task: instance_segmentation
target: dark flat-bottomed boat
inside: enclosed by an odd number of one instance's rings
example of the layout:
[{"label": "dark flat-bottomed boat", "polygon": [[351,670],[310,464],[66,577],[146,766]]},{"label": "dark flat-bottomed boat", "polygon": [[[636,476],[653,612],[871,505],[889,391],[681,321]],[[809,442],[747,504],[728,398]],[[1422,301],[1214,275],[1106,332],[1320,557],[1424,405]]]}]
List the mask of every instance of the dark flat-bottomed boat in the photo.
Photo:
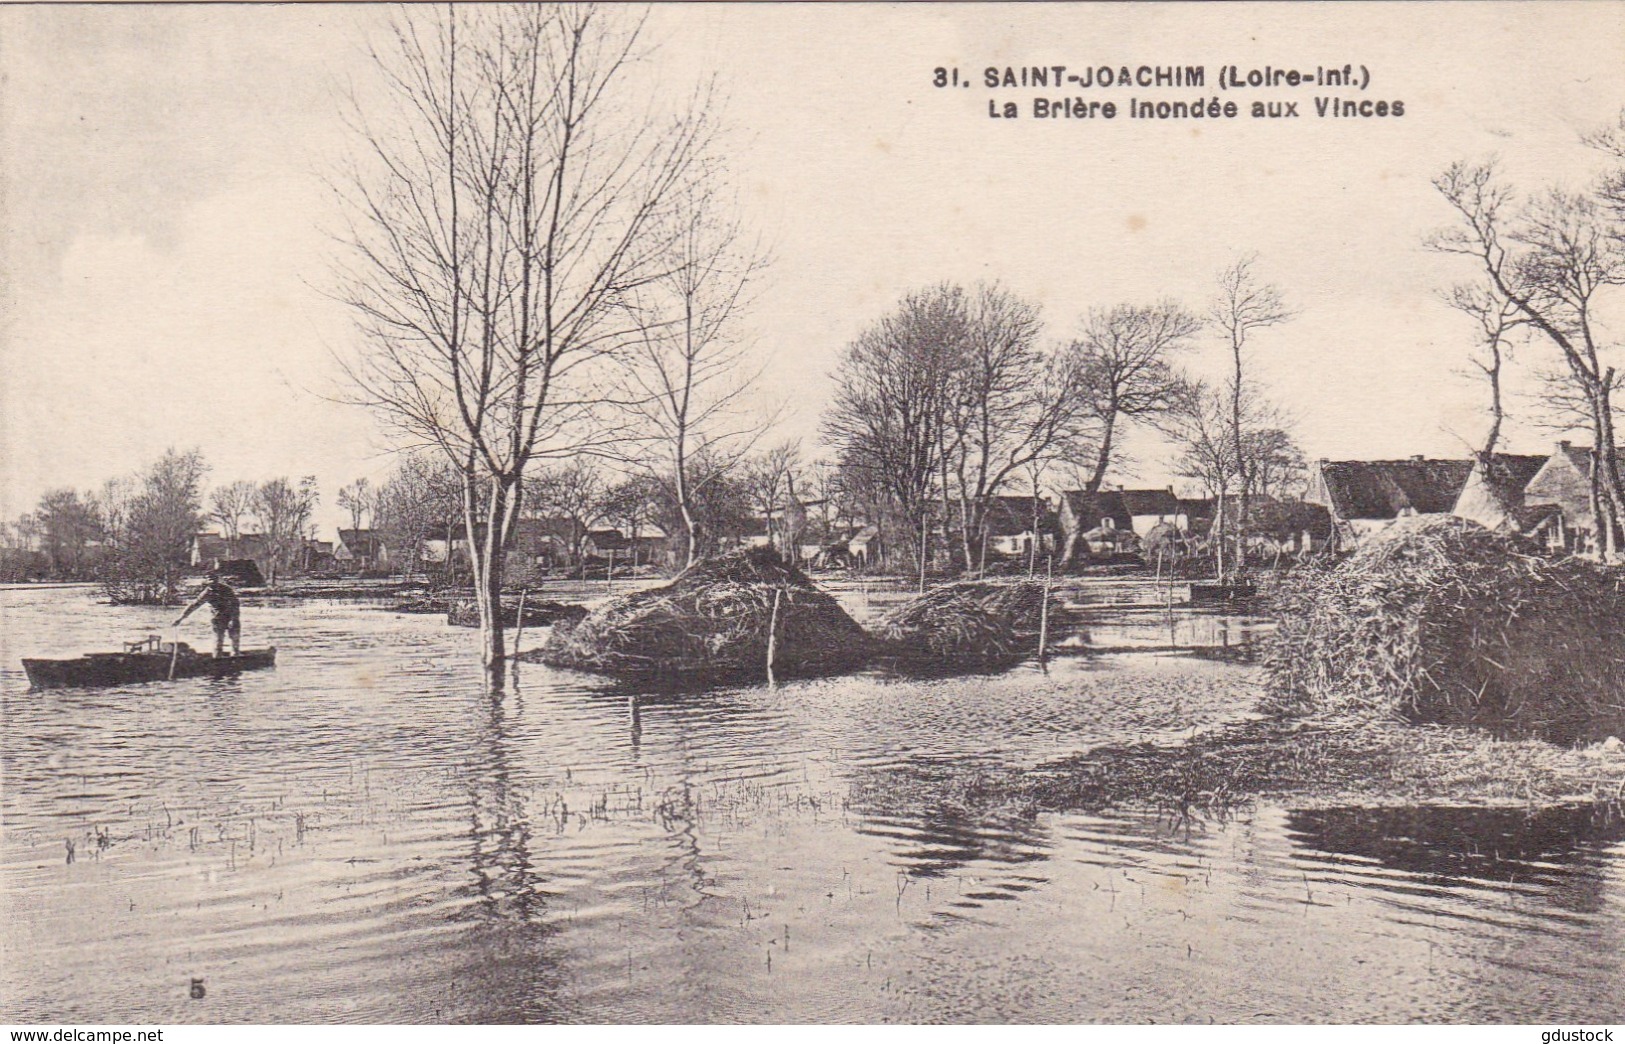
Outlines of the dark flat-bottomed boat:
[{"label": "dark flat-bottomed boat", "polygon": [[199,677],[218,677],[275,666],[275,647],[242,650],[239,654],[217,656],[198,652],[185,643],[163,643],[155,636],[141,641],[126,643],[124,651],[95,653],[64,659],[24,659],[23,664],[31,685],[36,688],[112,686]]}]

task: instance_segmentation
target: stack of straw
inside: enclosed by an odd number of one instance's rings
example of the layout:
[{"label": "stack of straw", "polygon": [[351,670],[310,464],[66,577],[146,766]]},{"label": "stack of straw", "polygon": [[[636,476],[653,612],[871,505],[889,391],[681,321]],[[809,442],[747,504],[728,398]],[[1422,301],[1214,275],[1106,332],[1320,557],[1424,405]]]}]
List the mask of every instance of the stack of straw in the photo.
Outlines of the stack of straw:
[{"label": "stack of straw", "polygon": [[1503,738],[1541,738],[1570,745],[1625,732],[1625,594],[1621,573],[1571,558],[1553,558],[1469,521],[1448,516],[1431,516],[1401,523],[1338,564],[1309,567],[1285,577],[1271,598],[1280,624],[1266,659],[1270,704],[1288,710],[1373,710],[1412,721],[1477,726]]},{"label": "stack of straw", "polygon": [[880,621],[878,632],[898,660],[920,666],[981,669],[1007,666],[1035,654],[1045,593],[1042,581],[1024,580],[1013,583],[991,582],[963,582],[940,586],[895,608]]},{"label": "stack of straw", "polygon": [[[780,678],[831,673],[862,667],[872,653],[872,642],[859,625],[828,595],[818,591],[807,577],[767,548],[752,548],[701,562],[665,585],[609,600],[573,626],[557,623],[541,657],[549,665],[623,676],[657,676],[694,682],[765,676],[770,627],[776,632],[774,673]],[[775,621],[775,593],[779,604]]]}]

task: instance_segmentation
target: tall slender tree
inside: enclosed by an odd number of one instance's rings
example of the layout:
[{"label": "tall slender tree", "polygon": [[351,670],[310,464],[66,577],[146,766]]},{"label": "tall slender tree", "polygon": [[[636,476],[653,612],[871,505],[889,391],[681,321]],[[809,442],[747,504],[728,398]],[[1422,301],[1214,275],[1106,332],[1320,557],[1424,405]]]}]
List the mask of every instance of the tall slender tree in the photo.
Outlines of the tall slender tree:
[{"label": "tall slender tree", "polygon": [[1098,427],[1093,463],[1084,491],[1097,493],[1121,452],[1121,428],[1127,423],[1154,422],[1178,404],[1184,386],[1176,363],[1202,327],[1202,319],[1172,300],[1149,305],[1124,304],[1091,312],[1084,320],[1082,335],[1071,345],[1078,365],[1079,394]]},{"label": "tall slender tree", "polygon": [[736,331],[739,314],[765,262],[762,254],[747,239],[718,173],[708,164],[697,164],[690,181],[673,194],[674,205],[666,217],[669,248],[662,274],[626,296],[626,308],[640,334],[623,359],[628,390],[625,398],[635,421],[625,465],[645,472],[663,485],[679,512],[686,541],[685,566],[692,566],[702,553],[696,506],[708,486],[722,479],[749,453],[768,425],[768,418],[748,406],[747,397],[760,371],[748,368],[744,345]]},{"label": "tall slender tree", "polygon": [[1225,338],[1230,352],[1232,368],[1229,383],[1232,459],[1236,469],[1234,510],[1227,513],[1222,510],[1226,490],[1220,489],[1221,506],[1220,517],[1235,540],[1232,564],[1237,578],[1245,574],[1249,503],[1255,477],[1251,472],[1251,459],[1247,451],[1244,400],[1246,393],[1245,357],[1248,344],[1257,332],[1287,322],[1295,316],[1277,287],[1259,280],[1254,270],[1258,255],[1248,254],[1219,273],[1218,293],[1210,308],[1209,317]]},{"label": "tall slender tree", "polygon": [[1503,389],[1503,374],[1510,352],[1510,338],[1518,328],[1526,324],[1515,305],[1491,286],[1480,283],[1456,283],[1441,295],[1449,306],[1473,320],[1478,332],[1479,350],[1469,356],[1468,363],[1488,384],[1490,422],[1477,454],[1481,463],[1487,466],[1499,445],[1506,416]]},{"label": "tall slender tree", "polygon": [[663,118],[631,74],[641,57],[642,23],[622,10],[579,4],[404,8],[376,56],[381,97],[357,104],[354,123],[361,154],[339,193],[348,218],[349,261],[341,273],[339,295],[354,308],[369,346],[350,366],[356,401],[374,407],[413,443],[437,447],[461,474],[465,528],[475,576],[485,682],[493,692],[505,687],[506,651],[499,615],[505,548],[521,508],[526,468],[538,458],[568,456],[596,443],[605,405],[606,366],[636,335],[623,302],[669,272],[671,198],[691,177],[711,125],[696,109]]}]

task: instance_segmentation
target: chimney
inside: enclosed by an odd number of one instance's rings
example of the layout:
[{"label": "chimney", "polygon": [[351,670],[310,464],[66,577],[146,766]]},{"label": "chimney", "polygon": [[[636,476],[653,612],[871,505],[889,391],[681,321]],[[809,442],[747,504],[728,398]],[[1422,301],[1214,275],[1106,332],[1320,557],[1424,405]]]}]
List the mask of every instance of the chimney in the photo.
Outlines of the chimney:
[{"label": "chimney", "polygon": [[1570,440],[1561,440],[1558,444],[1559,451],[1569,451],[1572,447]]},{"label": "chimney", "polygon": [[1414,454],[1409,458],[1411,462],[1421,463],[1425,460],[1424,455],[1420,454]]}]

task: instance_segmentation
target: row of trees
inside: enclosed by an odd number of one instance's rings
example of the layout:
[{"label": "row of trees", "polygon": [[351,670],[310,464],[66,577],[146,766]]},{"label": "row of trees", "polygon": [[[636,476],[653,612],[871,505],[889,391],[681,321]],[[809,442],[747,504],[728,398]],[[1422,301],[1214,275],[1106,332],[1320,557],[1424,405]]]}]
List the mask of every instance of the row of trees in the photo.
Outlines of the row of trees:
[{"label": "row of trees", "polygon": [[60,488],[43,494],[36,510],[7,525],[4,534],[6,572],[17,579],[33,576],[62,580],[100,580],[116,601],[163,604],[174,599],[181,577],[189,567],[194,537],[208,525],[218,526],[227,539],[239,539],[247,522],[263,540],[264,558],[273,574],[294,564],[312,533],[311,519],[319,498],[313,476],[294,482],[282,477],[260,482],[237,481],[214,487],[205,503],[204,486],[209,467],[199,452],[170,450],[151,466],[135,474],[111,479],[93,493]]},{"label": "row of trees", "polygon": [[8,579],[101,580],[114,600],[155,604],[173,600],[202,516],[202,482],[208,468],[197,451],[179,452],[172,449],[142,473],[108,480],[98,491],[83,493],[66,488],[45,492],[35,510],[4,527],[0,563]]},{"label": "row of trees", "polygon": [[[546,523],[549,533],[565,542],[564,552],[575,564],[584,560],[587,537],[597,529],[611,528],[627,536],[663,534],[667,541],[660,562],[680,568],[691,559],[757,535],[765,522],[767,539],[791,555],[802,541],[821,542],[842,531],[837,523],[856,510],[835,492],[832,469],[803,461],[798,443],[790,442],[743,454],[725,463],[704,457],[690,466],[706,480],[692,484],[684,506],[672,482],[658,480],[646,467],[629,467],[586,457],[540,469],[526,479],[522,518]],[[375,494],[376,528],[401,568],[414,571],[424,566],[427,541],[442,541],[446,547],[465,539],[460,481],[456,469],[433,453],[407,453]],[[809,509],[801,498],[814,501]]]},{"label": "row of trees", "polygon": [[[1279,484],[1284,469],[1303,464],[1278,411],[1267,403],[1249,373],[1247,350],[1255,333],[1291,318],[1277,290],[1256,278],[1251,257],[1223,271],[1214,302],[1205,315],[1170,300],[1097,309],[1083,318],[1078,337],[1046,344],[1039,310],[998,285],[939,285],[907,295],[894,310],[863,331],[845,350],[836,373],[836,392],[824,418],[823,435],[835,453],[845,489],[860,491],[868,517],[881,526],[888,564],[926,571],[933,531],[948,532],[959,566],[970,571],[985,557],[988,513],[997,495],[1023,488],[1037,494],[1047,476],[1092,496],[1123,462],[1123,436],[1130,426],[1151,426],[1172,437],[1179,448],[1178,470],[1217,498],[1234,497],[1234,507],[1220,514],[1227,531],[1218,542],[1241,539],[1249,497]],[[1222,335],[1230,358],[1230,377],[1216,385],[1189,377],[1181,360],[1209,330]]]},{"label": "row of trees", "polygon": [[[337,190],[347,248],[335,284],[358,318],[365,344],[347,366],[354,401],[375,409],[410,447],[435,453],[434,480],[416,465],[390,482],[454,492],[475,576],[487,683],[502,688],[506,652],[497,616],[506,549],[520,519],[558,497],[583,505],[582,476],[606,468],[644,490],[618,499],[656,505],[690,564],[716,542],[709,530],[774,416],[746,396],[754,375],[738,320],[766,261],[739,221],[726,173],[716,99],[703,87],[672,108],[654,102],[640,21],[623,10],[571,4],[404,10],[377,57],[377,89],[352,107],[357,155]],[[1043,347],[1037,310],[1001,289],[937,287],[912,296],[850,346],[826,425],[841,486],[888,532],[887,551],[928,559],[931,504],[955,515],[959,559],[971,564],[993,495],[1085,450],[1096,464],[1088,488],[1097,490],[1117,454],[1114,426],[1165,413],[1190,391],[1169,362],[1200,325],[1176,306],[1127,307],[1096,316],[1084,349]],[[408,532],[423,532],[405,498],[380,492],[375,516]],[[780,467],[766,486],[795,479]]]}]

